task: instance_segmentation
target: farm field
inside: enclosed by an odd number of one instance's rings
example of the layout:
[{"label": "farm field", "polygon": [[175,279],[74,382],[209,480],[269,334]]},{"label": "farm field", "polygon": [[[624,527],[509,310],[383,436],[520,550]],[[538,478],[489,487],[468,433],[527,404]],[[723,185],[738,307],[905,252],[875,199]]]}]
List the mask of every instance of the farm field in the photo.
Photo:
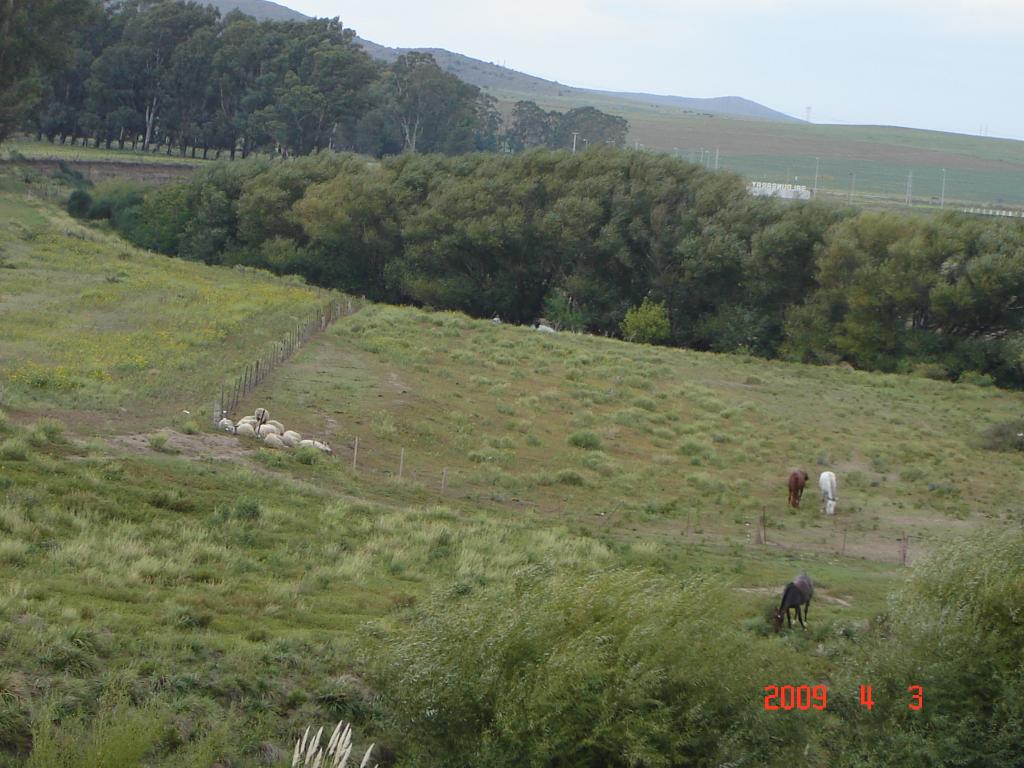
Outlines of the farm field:
[{"label": "farm field", "polygon": [[[946,169],[946,205],[1024,207],[1024,142],[887,126],[851,126],[739,119],[727,116],[700,114],[664,105],[644,105],[588,93],[585,103],[630,120],[629,144],[700,162],[704,150],[704,163],[713,168],[716,149],[719,154],[719,167],[733,170],[748,179],[813,186],[815,158],[820,158],[819,193],[843,198],[850,192],[850,172],[856,173],[853,200],[854,204],[899,206],[903,203],[909,171],[913,170],[913,196],[917,205],[940,204],[942,169]],[[563,99],[535,97],[544,108],[565,110],[584,104],[574,92]],[[503,102],[502,111],[509,115],[516,99],[535,98],[525,94],[491,92]]]},{"label": "farm field", "polygon": [[[539,764],[574,747],[596,722],[602,734],[622,724],[621,745],[596,739],[593,755],[669,755],[664,764],[715,764],[713,757],[750,755],[756,765],[838,765],[837,734],[855,744],[860,721],[842,701],[868,663],[861,656],[899,591],[927,554],[986,530],[995,542],[1020,528],[1021,455],[982,449],[984,428],[1019,419],[1022,395],[969,385],[666,349],[572,334],[547,334],[443,312],[371,305],[315,336],[240,406],[238,416],[262,405],[287,426],[330,442],[335,453],[277,452],[210,427],[210,407],[220,384],[327,298],[297,282],[250,270],[196,265],[138,251],[101,229],[84,227],[7,178],[0,199],[0,574],[0,765],[276,766],[289,764],[291,745],[307,725],[355,721],[358,753],[375,740],[381,765],[503,764]],[[785,720],[762,711],[763,686],[774,683],[834,685],[837,711],[797,713]],[[805,568],[818,585],[807,631],[770,633],[769,618],[785,583]],[[814,477],[827,466],[839,475],[839,512],[833,520],[820,515]],[[786,508],[785,475],[799,465],[812,475],[800,511]],[[900,564],[898,537],[910,536],[908,567]],[[940,721],[959,705],[936,694]],[[492,741],[466,747],[486,727]],[[524,742],[536,726],[549,741]]]}]

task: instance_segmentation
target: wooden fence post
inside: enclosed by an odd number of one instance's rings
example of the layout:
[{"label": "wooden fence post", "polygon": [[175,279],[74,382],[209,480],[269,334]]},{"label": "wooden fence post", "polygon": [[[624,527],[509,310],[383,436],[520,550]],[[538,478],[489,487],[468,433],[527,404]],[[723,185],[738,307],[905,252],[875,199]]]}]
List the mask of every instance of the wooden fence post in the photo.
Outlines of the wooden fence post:
[{"label": "wooden fence post", "polygon": [[359,443],[359,439],[357,435],[354,442],[352,467],[354,471],[357,470],[358,453]]}]

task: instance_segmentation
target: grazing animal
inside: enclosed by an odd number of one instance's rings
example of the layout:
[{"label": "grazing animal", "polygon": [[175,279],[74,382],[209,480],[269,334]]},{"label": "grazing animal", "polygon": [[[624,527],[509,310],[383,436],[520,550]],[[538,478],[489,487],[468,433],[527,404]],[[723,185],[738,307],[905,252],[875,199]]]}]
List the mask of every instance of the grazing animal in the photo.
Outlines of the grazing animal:
[{"label": "grazing animal", "polygon": [[256,431],[259,436],[264,437],[271,434],[280,436],[276,427],[268,423],[264,423],[257,428]]},{"label": "grazing animal", "polygon": [[808,473],[802,470],[795,470],[790,473],[788,480],[789,499],[788,504],[794,508],[799,508],[805,486],[808,479]]},{"label": "grazing animal", "polygon": [[[799,576],[785,586],[780,607],[775,612],[773,625],[775,633],[780,630],[784,615],[788,623],[789,628],[792,628],[791,615],[790,611],[795,608],[798,620],[801,626],[806,629],[805,619],[807,618],[809,606],[814,590],[810,577],[803,570]],[[805,606],[801,612],[801,606]]]},{"label": "grazing animal", "polygon": [[270,433],[265,435],[264,439],[264,443],[267,447],[276,448],[283,448],[288,447],[276,433]]},{"label": "grazing animal", "polygon": [[261,407],[256,409],[254,414],[256,421],[256,429],[268,422],[269,418],[269,411],[265,408]]},{"label": "grazing animal", "polygon": [[218,425],[219,428],[230,433],[235,433],[235,426],[234,422],[227,418],[223,418],[219,420]]},{"label": "grazing animal", "polygon": [[837,502],[836,481],[836,477],[834,473],[830,471],[821,472],[819,479],[819,486],[822,497],[822,507],[827,515],[834,515]]},{"label": "grazing animal", "polygon": [[302,439],[301,434],[292,430],[286,430],[281,436],[282,441],[289,447],[294,447],[298,445]]},{"label": "grazing animal", "polygon": [[254,437],[256,434],[255,430],[250,422],[239,422],[235,429],[235,433],[239,435]]}]

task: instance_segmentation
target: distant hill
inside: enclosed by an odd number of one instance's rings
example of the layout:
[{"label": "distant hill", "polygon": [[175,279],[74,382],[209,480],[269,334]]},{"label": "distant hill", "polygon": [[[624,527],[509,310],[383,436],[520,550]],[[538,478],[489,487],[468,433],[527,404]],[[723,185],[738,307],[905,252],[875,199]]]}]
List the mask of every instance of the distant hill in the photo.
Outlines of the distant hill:
[{"label": "distant hill", "polygon": [[[372,57],[389,63],[410,50],[431,53],[441,68],[478,87],[502,101],[533,100],[549,108],[569,109],[579,106],[599,106],[614,112],[615,101],[624,107],[637,103],[654,107],[666,107],[693,113],[726,115],[748,119],[799,122],[794,118],[749,100],[738,97],[699,98],[592,90],[565,85],[440,48],[390,48],[362,38],[356,39]],[[207,0],[224,14],[236,8],[259,19],[300,20],[308,17],[269,0]],[[601,105],[594,104],[595,96],[601,100]]]},{"label": "distant hill", "polygon": [[[500,110],[507,116],[516,100],[531,99],[546,109],[566,110],[587,105],[626,118],[630,123],[629,145],[673,154],[694,162],[735,171],[748,179],[817,185],[818,194],[880,206],[903,205],[911,170],[915,202],[932,207],[951,204],[1024,206],[1024,142],[888,126],[850,126],[811,124],[736,96],[704,99],[576,88],[439,48],[391,48],[356,38],[372,57],[389,63],[410,50],[430,52],[442,68],[497,98]],[[208,0],[223,12],[238,8],[260,19],[305,19],[304,15],[267,0]],[[358,19],[343,18],[344,22],[356,24]]]},{"label": "distant hill", "polygon": [[286,21],[299,21],[309,18],[304,15],[287,7],[268,0],[206,0],[206,4],[215,6],[223,15],[235,9],[261,20]]}]

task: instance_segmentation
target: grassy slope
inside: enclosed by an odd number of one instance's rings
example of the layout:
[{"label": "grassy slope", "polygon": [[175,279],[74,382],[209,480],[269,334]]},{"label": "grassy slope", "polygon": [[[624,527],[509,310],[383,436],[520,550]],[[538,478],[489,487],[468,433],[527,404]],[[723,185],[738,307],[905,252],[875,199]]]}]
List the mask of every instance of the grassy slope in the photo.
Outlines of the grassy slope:
[{"label": "grassy slope", "polygon": [[129,246],[113,236],[83,226],[49,206],[25,195],[0,195],[0,250],[4,263],[0,320],[5,332],[0,340],[0,368],[4,369],[7,406],[15,411],[58,413],[74,422],[80,417],[93,423],[128,417],[146,424],[188,408],[197,416],[209,413],[222,381],[232,377],[266,345],[278,340],[322,301],[316,290],[250,269],[217,269],[152,255]]},{"label": "grassy slope", "polygon": [[[664,574],[713,573],[735,588],[735,600],[715,608],[719,622],[758,635],[782,584],[804,566],[820,585],[810,632],[765,639],[793,668],[793,682],[827,676],[848,643],[839,631],[884,610],[886,594],[902,579],[894,538],[908,531],[913,559],[932,540],[976,526],[1016,523],[1013,494],[1024,473],[1017,457],[982,452],[970,443],[981,426],[1019,414],[1021,396],[967,386],[630,345],[606,339],[540,333],[444,314],[374,306],[343,320],[305,347],[244,406],[264,404],[287,425],[333,442],[332,459],[271,452],[229,435],[173,433],[164,451],[151,450],[145,439],[158,426],[170,428],[181,406],[198,410],[227,367],[289,323],[295,302],[315,302],[313,294],[283,281],[144,255],[20,195],[5,194],[1,249],[15,269],[0,271],[4,336],[0,341],[6,418],[0,419],[0,614],[4,621],[0,667],[0,746],[26,749],[29,729],[53,715],[92,711],[95,700],[117,694],[156,701],[145,730],[161,736],[165,765],[274,764],[274,752],[309,722],[355,716],[364,734],[379,737],[375,698],[359,678],[364,659],[382,633],[402,632],[413,605],[454,584],[488,585],[528,566],[583,570],[625,565]],[[821,462],[839,472],[840,515],[833,521],[820,517],[813,487],[798,513],[785,509],[785,472],[798,464],[816,474]],[[30,363],[46,367],[52,353],[80,384],[74,390],[26,385],[10,373]],[[763,509],[769,516],[769,546],[755,544],[751,532]],[[148,356],[144,366],[117,367],[115,359],[133,349]],[[245,333],[203,333],[229,318],[245,326]],[[577,431],[581,442],[599,440],[600,448],[572,448],[566,438]],[[351,443],[359,436],[359,470],[351,470]],[[40,418],[57,410],[66,432]],[[69,297],[70,287],[85,281],[84,299]],[[402,479],[396,478],[400,449],[407,450]],[[46,307],[60,307],[60,315],[41,321]],[[442,469],[448,468],[449,491],[439,489]],[[846,558],[835,554],[847,529]],[[204,291],[216,291],[217,301],[197,301]],[[125,270],[121,283],[103,278]]]}]

